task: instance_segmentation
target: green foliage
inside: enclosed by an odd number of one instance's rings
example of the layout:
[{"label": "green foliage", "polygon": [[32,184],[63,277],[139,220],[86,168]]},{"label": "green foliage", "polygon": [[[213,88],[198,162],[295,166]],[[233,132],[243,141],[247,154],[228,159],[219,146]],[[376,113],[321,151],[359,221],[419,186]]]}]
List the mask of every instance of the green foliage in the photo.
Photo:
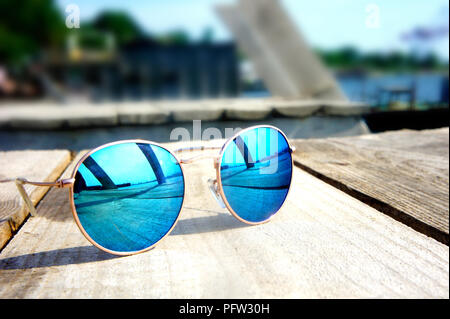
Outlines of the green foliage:
[{"label": "green foliage", "polygon": [[[80,29],[69,30],[65,25],[63,12],[58,8],[53,0],[0,0],[0,63],[5,63],[9,65],[22,65],[30,58],[39,53],[40,49],[55,48],[64,49],[67,35],[71,33],[77,34],[82,46],[96,49],[101,49],[105,47],[106,34],[112,35],[117,45],[121,46],[140,38],[151,39],[158,43],[172,45],[185,45],[192,42],[187,32],[183,30],[175,30],[162,35],[151,36],[142,31],[139,25],[127,13],[120,11],[105,11],[101,13],[91,21],[83,21]],[[358,69],[388,71],[412,71],[420,69],[439,70],[448,68],[448,63],[443,63],[433,54],[420,58],[412,54],[406,54],[401,52],[381,53],[362,53],[352,47],[346,47],[335,50],[316,50],[324,62],[330,67],[338,69]],[[201,43],[212,43],[214,38],[213,28],[206,27],[199,41]],[[239,56],[241,60],[247,58],[241,52]]]},{"label": "green foliage", "polygon": [[84,21],[81,28],[75,29],[71,29],[68,34],[74,35],[77,40],[77,45],[83,49],[104,50],[108,47],[107,42],[107,34],[113,35],[109,32],[101,31],[94,27],[91,22]]},{"label": "green foliage", "polygon": [[181,45],[185,45],[190,43],[190,38],[188,34],[188,33],[183,30],[176,30],[169,32],[160,36],[156,37],[155,41],[162,43],[162,44]]},{"label": "green foliage", "polygon": [[123,12],[115,11],[104,11],[97,16],[92,22],[92,27],[98,30],[110,33],[115,37],[116,43],[120,46],[130,42],[144,36],[144,33],[131,17],[127,14]]},{"label": "green foliage", "polygon": [[386,53],[373,52],[369,53],[360,53],[357,49],[350,47],[344,47],[344,48],[333,50],[316,50],[316,52],[328,67],[339,69],[361,69],[383,71],[413,71],[426,69],[429,70],[436,70],[448,68],[448,63],[441,62],[436,55],[432,53],[422,57],[397,51]]},{"label": "green foliage", "polygon": [[64,23],[64,19],[61,13],[52,0],[0,0],[0,61],[12,64],[19,64],[26,59],[35,54],[43,47],[57,47],[62,45],[67,30]]},{"label": "green foliage", "polygon": [[210,44],[213,42],[214,36],[214,30],[210,27],[206,27],[203,31],[203,32],[200,38],[200,42],[206,44]]}]

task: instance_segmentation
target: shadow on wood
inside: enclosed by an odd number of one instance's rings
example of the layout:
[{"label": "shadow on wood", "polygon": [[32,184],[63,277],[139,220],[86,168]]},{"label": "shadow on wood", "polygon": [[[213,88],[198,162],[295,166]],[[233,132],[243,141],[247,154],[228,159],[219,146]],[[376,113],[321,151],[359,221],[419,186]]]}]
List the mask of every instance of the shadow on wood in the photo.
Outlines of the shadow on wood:
[{"label": "shadow on wood", "polygon": [[75,247],[60,249],[46,251],[28,254],[2,259],[0,261],[0,269],[6,270],[17,269],[28,269],[48,267],[87,263],[112,259],[123,257],[106,253],[93,246],[82,246],[80,247]]},{"label": "shadow on wood", "polygon": [[[224,213],[216,212],[218,215],[213,216],[209,216],[197,217],[185,219],[180,219],[173,230],[170,235],[178,235],[195,234],[213,232],[226,230],[230,229],[248,227],[252,227],[239,221],[228,212]],[[201,209],[196,208],[184,207],[183,210],[206,211]],[[208,210],[207,212],[213,212]]]}]

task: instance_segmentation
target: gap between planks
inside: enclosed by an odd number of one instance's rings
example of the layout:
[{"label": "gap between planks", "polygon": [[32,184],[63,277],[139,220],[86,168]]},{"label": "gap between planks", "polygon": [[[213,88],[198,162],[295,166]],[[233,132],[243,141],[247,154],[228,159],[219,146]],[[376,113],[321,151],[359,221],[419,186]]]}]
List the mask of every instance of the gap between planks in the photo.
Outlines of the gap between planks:
[{"label": "gap between planks", "polygon": [[448,128],[418,131],[408,130],[393,131],[354,137],[338,138],[293,140],[298,152],[294,154],[294,161],[295,165],[308,173],[413,229],[437,240],[449,246],[448,216]]},{"label": "gap between planks", "polygon": [[413,217],[383,201],[365,194],[362,192],[350,187],[344,183],[329,177],[304,165],[296,160],[294,160],[294,165],[313,176],[344,192],[349,195],[398,221],[401,222],[419,232],[431,237],[448,246],[449,244],[449,239],[448,234],[418,219]]},{"label": "gap between planks", "polygon": [[448,298],[448,247],[395,221],[298,168],[294,169],[293,189],[283,210],[272,222],[257,226],[247,226],[237,221],[224,209],[220,209],[207,190],[207,178],[214,174],[213,166],[208,163],[195,162],[186,169],[186,201],[179,221],[171,234],[154,249],[142,254],[126,257],[117,257],[103,253],[88,243],[76,227],[70,212],[66,191],[62,189],[51,190],[39,205],[37,217],[30,219],[0,257],[0,298],[6,298],[359,298],[389,297],[394,298]]}]

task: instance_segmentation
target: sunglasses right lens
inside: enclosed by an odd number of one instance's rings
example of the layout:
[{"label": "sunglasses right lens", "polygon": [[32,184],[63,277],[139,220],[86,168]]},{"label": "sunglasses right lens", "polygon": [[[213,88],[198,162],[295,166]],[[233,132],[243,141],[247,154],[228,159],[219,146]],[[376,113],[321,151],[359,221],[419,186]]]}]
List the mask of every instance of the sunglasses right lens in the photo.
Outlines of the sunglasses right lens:
[{"label": "sunglasses right lens", "polygon": [[290,187],[292,172],[292,161],[290,148],[283,134],[271,127],[260,127],[242,132],[228,144],[223,152],[220,168],[220,173],[222,188],[227,202],[233,211],[242,219],[251,223],[259,223],[267,220],[279,210],[284,202]]},{"label": "sunglasses right lens", "polygon": [[147,143],[125,142],[108,146],[95,151],[81,163],[75,176],[74,193],[74,204],[80,224],[92,241],[111,252],[124,253],[132,253],[147,249],[152,246],[165,236],[172,228],[177,219],[182,206],[184,194],[184,177],[179,163],[171,153],[162,147]]}]

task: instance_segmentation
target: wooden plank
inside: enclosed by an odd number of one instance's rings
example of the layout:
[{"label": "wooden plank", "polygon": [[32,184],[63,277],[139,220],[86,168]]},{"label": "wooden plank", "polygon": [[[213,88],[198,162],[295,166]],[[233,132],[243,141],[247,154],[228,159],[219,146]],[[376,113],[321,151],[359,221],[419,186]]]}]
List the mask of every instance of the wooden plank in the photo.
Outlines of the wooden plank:
[{"label": "wooden plank", "polygon": [[121,125],[147,125],[151,124],[156,125],[164,124],[169,122],[170,114],[169,112],[163,109],[157,107],[152,103],[148,101],[141,102],[137,101],[117,103],[117,112],[118,120]]},{"label": "wooden plank", "polygon": [[296,164],[307,171],[341,189],[385,213],[403,222],[409,226],[448,245],[449,237],[449,128],[444,128],[435,130],[415,131],[406,130],[354,137],[322,139],[298,140],[294,141],[297,151],[294,155]]},{"label": "wooden plank", "polygon": [[272,111],[272,104],[270,100],[247,99],[249,100],[237,100],[229,104],[225,111],[225,115],[227,119],[234,120],[243,120],[247,121],[252,120],[261,120],[267,118]]},{"label": "wooden plank", "polygon": [[194,120],[210,121],[219,120],[223,115],[226,106],[221,99],[203,99],[201,100],[192,101],[186,100],[165,100],[154,103],[156,108],[170,112],[173,122],[190,122]]},{"label": "wooden plank", "polygon": [[97,105],[88,103],[68,105],[62,108],[60,104],[53,103],[32,102],[24,104],[2,106],[0,109],[0,125],[13,128],[38,129],[50,130],[60,128],[65,126],[72,127],[109,126],[117,125],[118,121],[118,115],[114,104],[101,103]]},{"label": "wooden plank", "polygon": [[106,127],[140,125],[153,126],[163,124],[170,125],[182,122],[189,122],[193,120],[212,121],[219,121],[223,118],[248,121],[268,119],[273,112],[279,116],[299,118],[312,116],[317,113],[335,116],[361,116],[368,113],[370,106],[356,102],[314,99],[310,100],[294,99],[284,99],[277,97],[263,98],[202,99],[197,101],[181,100],[143,101],[115,103],[85,103],[81,106],[77,104],[62,105],[55,103],[32,102],[0,106],[0,128],[5,128],[17,130],[23,129],[27,131],[52,130],[66,128]]},{"label": "wooden plank", "polygon": [[99,251],[84,238],[73,221],[68,200],[67,189],[52,189],[38,207],[38,216],[30,218],[0,254],[0,298],[324,298],[370,297],[449,298],[449,251],[448,247],[400,223],[295,167],[291,192],[283,209],[271,222],[257,226],[248,226],[238,221],[218,205],[208,191],[207,179],[214,176],[213,163],[205,160],[184,166],[186,182],[186,196],[181,216],[172,233],[150,252],[126,257],[117,257]]},{"label": "wooden plank", "polygon": [[318,112],[322,109],[322,104],[320,100],[278,100],[274,105],[274,111],[278,114],[288,117],[293,117],[302,118],[310,116]]},{"label": "wooden plank", "polygon": [[[70,152],[66,150],[40,151],[18,151],[0,152],[0,180],[20,177],[24,177],[33,181],[55,181],[62,173],[70,161]],[[4,246],[21,224],[29,213],[18,191],[14,182],[0,183],[0,249]],[[29,195],[34,204],[40,201],[44,194],[48,191],[48,187],[36,187],[32,185],[24,185],[25,189]]]}]

